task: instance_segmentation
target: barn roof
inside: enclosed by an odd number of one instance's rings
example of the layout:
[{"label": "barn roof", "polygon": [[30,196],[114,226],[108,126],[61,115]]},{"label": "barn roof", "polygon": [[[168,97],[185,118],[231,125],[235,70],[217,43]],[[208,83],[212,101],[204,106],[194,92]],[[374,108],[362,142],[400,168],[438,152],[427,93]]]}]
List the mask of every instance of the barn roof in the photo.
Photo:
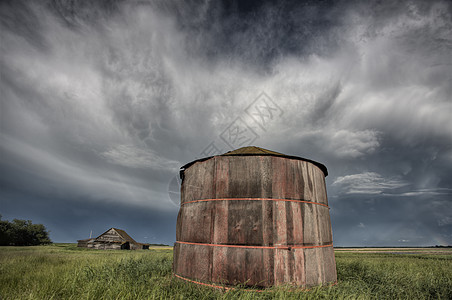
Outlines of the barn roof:
[{"label": "barn roof", "polygon": [[[244,147],[231,151],[225,153],[219,156],[268,156],[285,157],[285,158],[301,160],[309,162],[315,165],[320,168],[323,172],[326,177],[328,173],[326,166],[318,162],[308,159],[296,156],[287,155],[277,152],[262,148],[254,146],[247,146],[249,147]],[[195,160],[181,167],[181,177],[185,169],[186,169],[192,165],[197,162],[204,161],[214,157],[215,156],[211,156]]]},{"label": "barn roof", "polygon": [[[128,243],[141,244],[137,242],[124,231],[124,230],[116,228],[111,228],[109,229],[97,237],[96,239],[100,237],[112,229],[116,231],[124,240],[125,241],[130,242]],[[121,241],[113,241],[116,242],[123,242]]]},{"label": "barn roof", "polygon": [[133,243],[138,244],[138,242],[137,242],[131,237],[123,230],[115,228],[112,228],[117,231],[120,236],[127,241]]}]

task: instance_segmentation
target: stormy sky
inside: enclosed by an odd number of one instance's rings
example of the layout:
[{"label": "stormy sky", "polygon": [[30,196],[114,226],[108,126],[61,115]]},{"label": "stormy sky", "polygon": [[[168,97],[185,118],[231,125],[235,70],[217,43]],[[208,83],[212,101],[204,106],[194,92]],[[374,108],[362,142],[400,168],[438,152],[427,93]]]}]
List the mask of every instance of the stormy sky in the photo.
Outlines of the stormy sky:
[{"label": "stormy sky", "polygon": [[67,242],[98,235],[112,226],[123,229],[140,242],[172,244],[175,240],[175,226],[177,214],[178,167],[197,158],[221,153],[249,144],[318,161],[328,166],[327,185],[335,246],[419,246],[452,244],[452,5],[450,1],[105,1],[1,1],[0,6],[1,35],[0,80],[1,112],[0,150],[0,213],[3,219],[27,219],[46,225],[54,242]]}]

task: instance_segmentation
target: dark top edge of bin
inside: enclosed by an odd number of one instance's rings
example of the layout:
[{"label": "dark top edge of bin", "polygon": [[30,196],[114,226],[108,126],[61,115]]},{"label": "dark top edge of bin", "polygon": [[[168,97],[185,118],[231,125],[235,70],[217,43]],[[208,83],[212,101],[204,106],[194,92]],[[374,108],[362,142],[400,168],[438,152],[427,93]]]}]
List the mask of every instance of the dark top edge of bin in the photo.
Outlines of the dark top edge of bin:
[{"label": "dark top edge of bin", "polygon": [[292,156],[283,154],[258,147],[253,146],[251,147],[245,147],[232,151],[230,151],[221,155],[211,156],[203,158],[198,159],[188,163],[181,167],[180,172],[182,177],[184,170],[188,168],[197,162],[200,162],[208,160],[217,156],[271,156],[280,157],[305,161],[311,163],[315,165],[323,171],[325,178],[328,174],[328,171],[325,165],[315,161],[308,159],[296,156]]}]

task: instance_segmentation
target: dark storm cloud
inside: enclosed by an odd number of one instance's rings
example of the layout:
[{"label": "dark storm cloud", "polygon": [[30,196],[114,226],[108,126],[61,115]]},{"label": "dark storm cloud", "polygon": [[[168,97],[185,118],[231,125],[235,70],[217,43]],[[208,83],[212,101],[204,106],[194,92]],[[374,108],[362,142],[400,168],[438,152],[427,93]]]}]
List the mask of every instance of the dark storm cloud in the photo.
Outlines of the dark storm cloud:
[{"label": "dark storm cloud", "polygon": [[[1,5],[1,178],[1,212],[4,218],[29,218],[49,225],[55,241],[67,241],[85,237],[89,229],[99,234],[113,225],[167,242],[174,240],[174,227],[177,210],[167,194],[169,181],[176,175],[179,166],[197,157],[213,141],[225,152],[230,150],[221,138],[225,129],[238,118],[256,132],[254,144],[280,152],[314,159],[326,164],[330,174],[327,178],[335,241],[337,245],[403,245],[452,244],[451,200],[452,142],[452,56],[452,6],[446,1],[355,2],[339,1],[188,1],[60,1],[36,2],[4,1]],[[279,112],[266,127],[259,126],[246,109],[263,91],[279,106]]]}]

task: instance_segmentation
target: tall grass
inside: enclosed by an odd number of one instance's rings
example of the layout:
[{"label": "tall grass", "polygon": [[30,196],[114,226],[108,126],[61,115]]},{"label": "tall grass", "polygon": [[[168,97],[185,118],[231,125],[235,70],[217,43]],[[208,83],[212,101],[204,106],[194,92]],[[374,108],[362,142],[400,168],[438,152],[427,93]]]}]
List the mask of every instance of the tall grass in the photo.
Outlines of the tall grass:
[{"label": "tall grass", "polygon": [[319,287],[306,291],[295,291],[286,287],[275,288],[265,292],[253,292],[240,289],[224,291],[185,282],[171,276],[172,250],[144,250],[134,251],[114,250],[108,251],[76,248],[73,244],[31,247],[0,247],[0,299],[7,299],[331,299],[452,299],[452,255],[361,253],[336,253],[338,276],[338,285],[330,287]]}]

